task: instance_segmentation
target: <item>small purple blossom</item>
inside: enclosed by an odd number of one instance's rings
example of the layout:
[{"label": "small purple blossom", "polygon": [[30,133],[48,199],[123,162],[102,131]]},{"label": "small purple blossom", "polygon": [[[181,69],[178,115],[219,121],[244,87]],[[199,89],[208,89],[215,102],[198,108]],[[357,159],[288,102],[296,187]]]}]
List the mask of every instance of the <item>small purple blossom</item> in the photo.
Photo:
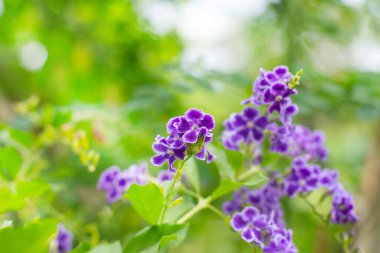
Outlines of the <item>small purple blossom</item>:
[{"label": "small purple blossom", "polygon": [[339,175],[337,171],[324,169],[324,170],[321,171],[319,181],[320,186],[324,187],[324,188],[328,189],[329,193],[332,193],[338,185],[338,179]]},{"label": "small purple blossom", "polygon": [[254,143],[261,143],[264,138],[264,132],[269,122],[268,117],[264,115],[260,115],[259,111],[256,109],[251,107],[247,107],[240,113],[235,113],[231,115],[229,119],[224,122],[225,129],[223,133],[222,140],[224,145],[227,149],[234,150],[240,150],[242,144],[245,144],[246,146],[250,145]]},{"label": "small purple blossom", "polygon": [[58,230],[57,235],[54,241],[51,243],[50,250],[51,253],[64,253],[69,252],[72,248],[73,234],[69,231],[61,224],[58,225]]},{"label": "small purple blossom", "polygon": [[97,185],[97,188],[105,192],[106,196],[107,203],[110,204],[115,202],[121,198],[124,193],[128,190],[132,183],[143,185],[147,182],[148,178],[147,173],[147,164],[143,162],[140,166],[136,165],[132,165],[126,170],[122,171],[116,166],[111,167],[104,171],[99,178]]},{"label": "small purple blossom", "polygon": [[297,157],[302,156],[308,160],[318,160],[323,162],[327,160],[328,153],[325,144],[325,139],[323,134],[319,131],[311,131],[307,128],[303,126],[298,125],[286,126],[280,126],[276,123],[271,123],[268,127],[270,134],[270,151],[275,152],[293,157]]},{"label": "small purple blossom", "polygon": [[286,66],[279,66],[270,71],[266,71],[262,69],[260,72],[260,76],[256,79],[253,85],[253,95],[248,99],[242,102],[244,104],[252,103],[258,106],[264,105],[268,105],[268,111],[271,115],[275,110],[280,114],[283,122],[290,122],[291,117],[295,115],[298,111],[298,107],[292,103],[290,96],[297,94],[296,90],[289,87],[289,83],[293,76],[289,71]]},{"label": "small purple blossom", "polygon": [[276,252],[292,253],[297,251],[292,241],[292,235],[291,231],[284,228],[278,227],[271,216],[264,215],[256,208],[251,206],[245,208],[240,212],[235,213],[232,217],[231,221],[231,225],[233,229],[241,234],[242,239],[247,242],[252,243],[261,248],[265,253]]},{"label": "small purple blossom", "polygon": [[245,187],[241,187],[241,188],[235,191],[234,194],[233,198],[229,201],[224,202],[222,206],[223,211],[228,215],[230,215],[234,213],[235,212],[241,211],[247,203],[248,193],[249,195],[249,190]]},{"label": "small purple blossom", "polygon": [[260,212],[268,216],[273,215],[273,221],[279,226],[283,228],[285,224],[283,220],[283,211],[280,203],[280,199],[283,195],[283,190],[281,185],[277,184],[277,181],[272,180],[260,189],[256,190],[253,190],[249,192],[247,197],[247,201],[250,205],[254,206],[259,209]]},{"label": "small purple blossom", "polygon": [[319,186],[320,167],[317,165],[307,164],[304,160],[300,159],[295,159],[292,166],[290,174],[285,178],[285,191],[287,195],[291,197],[299,193],[307,193],[317,189]]},{"label": "small purple blossom", "polygon": [[341,185],[338,185],[334,191],[334,193],[332,203],[331,218],[331,222],[335,224],[346,224],[350,223],[352,224],[357,222],[358,220],[354,210],[354,201],[352,195],[350,194],[346,191],[344,189]]},{"label": "small purple blossom", "polygon": [[[170,171],[176,171],[173,165],[176,160],[184,160],[186,156],[194,154],[197,159],[206,160],[210,162],[216,157],[206,149],[205,144],[211,142],[213,136],[211,132],[215,125],[213,117],[209,114],[205,113],[198,109],[189,109],[184,116],[175,117],[170,119],[166,127],[169,136],[165,137],[157,136],[152,147],[156,154],[151,160],[153,165],[157,166],[161,166],[166,162],[168,162]],[[196,145],[201,143],[201,146]]]},{"label": "small purple blossom", "polygon": [[174,176],[174,173],[168,170],[163,170],[159,172],[157,176],[158,182],[161,184],[165,182],[165,181],[169,181],[173,180]]}]

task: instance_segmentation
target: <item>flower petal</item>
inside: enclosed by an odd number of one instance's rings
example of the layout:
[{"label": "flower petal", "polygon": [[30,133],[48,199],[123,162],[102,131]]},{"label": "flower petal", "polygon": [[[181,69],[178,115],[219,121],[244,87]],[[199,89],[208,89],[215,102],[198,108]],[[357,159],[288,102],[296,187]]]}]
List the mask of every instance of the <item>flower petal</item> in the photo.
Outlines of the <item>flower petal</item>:
[{"label": "flower petal", "polygon": [[151,158],[151,161],[154,166],[162,166],[168,159],[167,155],[165,154],[158,154],[160,155],[156,155]]},{"label": "flower petal", "polygon": [[183,135],[183,138],[184,142],[189,143],[196,143],[198,138],[198,132],[195,130],[191,130],[187,132]]}]

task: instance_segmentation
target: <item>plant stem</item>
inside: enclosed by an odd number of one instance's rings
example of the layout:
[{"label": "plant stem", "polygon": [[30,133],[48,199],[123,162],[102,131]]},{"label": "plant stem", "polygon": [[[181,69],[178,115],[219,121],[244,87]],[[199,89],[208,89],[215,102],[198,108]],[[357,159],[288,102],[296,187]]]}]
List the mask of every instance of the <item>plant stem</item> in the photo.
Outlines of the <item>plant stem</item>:
[{"label": "plant stem", "polygon": [[169,203],[171,199],[172,195],[174,191],[175,184],[181,179],[182,174],[184,165],[188,159],[190,159],[191,156],[187,156],[185,160],[181,161],[178,167],[174,178],[170,186],[169,191],[165,199],[165,202],[163,211],[159,223],[162,224],[164,220],[167,210],[169,206]]},{"label": "plant stem", "polygon": [[238,181],[242,181],[248,178],[261,170],[260,169],[259,167],[253,167],[249,170],[248,170],[245,172],[241,174],[237,177]]},{"label": "plant stem", "polygon": [[209,209],[219,216],[225,220],[227,217],[225,214],[215,207],[209,203],[208,202],[207,208]]},{"label": "plant stem", "polygon": [[193,216],[203,209],[204,209],[208,207],[211,200],[211,198],[209,197],[205,199],[203,198],[199,198],[197,205],[184,215],[177,221],[177,224],[182,224],[186,222],[188,220]]},{"label": "plant stem", "polygon": [[298,196],[300,196],[302,200],[303,199],[305,203],[309,206],[314,214],[321,220],[324,225],[328,226],[328,222],[322,214],[318,212],[318,211],[314,205],[307,199],[307,197],[301,194]]}]

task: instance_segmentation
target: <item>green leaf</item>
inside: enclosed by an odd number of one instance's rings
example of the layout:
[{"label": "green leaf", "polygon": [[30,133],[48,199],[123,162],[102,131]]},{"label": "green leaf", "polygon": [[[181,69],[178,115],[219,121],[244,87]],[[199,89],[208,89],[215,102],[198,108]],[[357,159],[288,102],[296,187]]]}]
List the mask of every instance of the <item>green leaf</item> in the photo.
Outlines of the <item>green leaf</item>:
[{"label": "green leaf", "polygon": [[215,163],[218,170],[219,174],[221,178],[227,178],[234,179],[235,177],[235,171],[231,165],[230,164],[224,151],[214,146],[209,144],[207,147],[211,153],[213,153],[217,159],[216,159],[212,162]]},{"label": "green leaf", "polygon": [[1,188],[0,189],[0,204],[1,202],[0,209],[0,214],[11,210],[15,211],[18,210],[22,209],[25,205],[25,203],[24,198],[16,194],[11,192],[9,188],[3,187]]},{"label": "green leaf", "polygon": [[210,196],[212,201],[222,196],[231,192],[240,187],[244,185],[244,184],[239,182],[235,182],[229,179],[223,179],[217,188],[212,193]]},{"label": "green leaf", "polygon": [[122,249],[119,241],[116,241],[116,242],[108,244],[103,244],[96,247],[87,253],[121,253],[122,251]]},{"label": "green leaf", "polygon": [[69,252],[72,253],[87,253],[90,249],[90,244],[87,242],[81,242],[76,248]]},{"label": "green leaf", "polygon": [[162,253],[167,251],[169,247],[174,247],[179,245],[185,238],[187,233],[188,227],[187,225],[174,225],[164,224],[164,225],[148,227],[144,229],[139,232],[127,242],[126,246],[123,251],[123,253],[130,253],[151,252],[158,252]]},{"label": "green leaf", "polygon": [[146,185],[140,186],[142,185],[132,184],[128,190],[125,196],[129,199],[133,207],[140,216],[150,224],[157,224],[157,222],[161,213],[162,209],[164,205],[164,197],[163,193],[160,189],[156,184],[151,183]]},{"label": "green leaf", "polygon": [[212,201],[237,189],[243,186],[257,186],[261,184],[267,180],[267,177],[260,173],[255,173],[250,179],[246,181],[240,182],[233,181],[229,179],[223,179],[217,188],[214,190],[210,196]]},{"label": "green leaf", "polygon": [[37,180],[27,181],[21,181],[17,182],[17,192],[19,196],[25,197],[40,196],[44,194],[45,194],[51,190],[51,188],[50,184],[42,180],[36,179]]},{"label": "green leaf", "polygon": [[23,253],[21,252],[35,253],[48,252],[49,248],[49,240],[53,235],[56,231],[57,227],[57,221],[53,220],[45,220],[43,221],[35,222],[26,226],[23,228],[8,228],[0,230],[0,244],[3,250],[5,248],[7,253]]},{"label": "green leaf", "polygon": [[199,193],[200,191],[200,182],[198,168],[195,162],[195,159],[189,159],[186,163],[184,170],[185,170],[186,177],[192,186],[194,187],[195,191]]},{"label": "green leaf", "polygon": [[21,167],[22,161],[20,155],[16,149],[12,147],[6,147],[0,149],[0,175],[9,180],[13,180],[16,176]]}]

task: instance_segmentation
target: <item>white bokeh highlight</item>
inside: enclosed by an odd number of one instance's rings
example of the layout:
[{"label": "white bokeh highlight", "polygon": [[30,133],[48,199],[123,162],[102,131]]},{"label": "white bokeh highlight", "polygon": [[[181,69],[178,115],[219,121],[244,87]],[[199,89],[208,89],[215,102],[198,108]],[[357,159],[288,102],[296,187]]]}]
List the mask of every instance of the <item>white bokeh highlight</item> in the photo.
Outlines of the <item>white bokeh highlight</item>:
[{"label": "white bokeh highlight", "polygon": [[235,71],[245,65],[249,51],[249,44],[246,38],[242,34],[241,29],[243,24],[249,19],[263,13],[266,9],[270,1],[266,0],[192,0],[175,3],[163,0],[142,0],[139,10],[142,15],[149,23],[155,33],[160,34],[164,34],[170,31],[175,30],[183,40],[185,48],[184,52],[181,56],[181,63],[183,67],[188,68],[192,66],[200,66],[206,69],[227,72]]},{"label": "white bokeh highlight", "polygon": [[21,46],[19,50],[20,63],[23,68],[31,72],[35,72],[40,70],[45,64],[47,60],[48,56],[48,53],[44,45],[39,42],[35,41],[30,41]]},{"label": "white bokeh highlight", "polygon": [[0,0],[0,17],[4,14],[5,8],[3,0]]}]

